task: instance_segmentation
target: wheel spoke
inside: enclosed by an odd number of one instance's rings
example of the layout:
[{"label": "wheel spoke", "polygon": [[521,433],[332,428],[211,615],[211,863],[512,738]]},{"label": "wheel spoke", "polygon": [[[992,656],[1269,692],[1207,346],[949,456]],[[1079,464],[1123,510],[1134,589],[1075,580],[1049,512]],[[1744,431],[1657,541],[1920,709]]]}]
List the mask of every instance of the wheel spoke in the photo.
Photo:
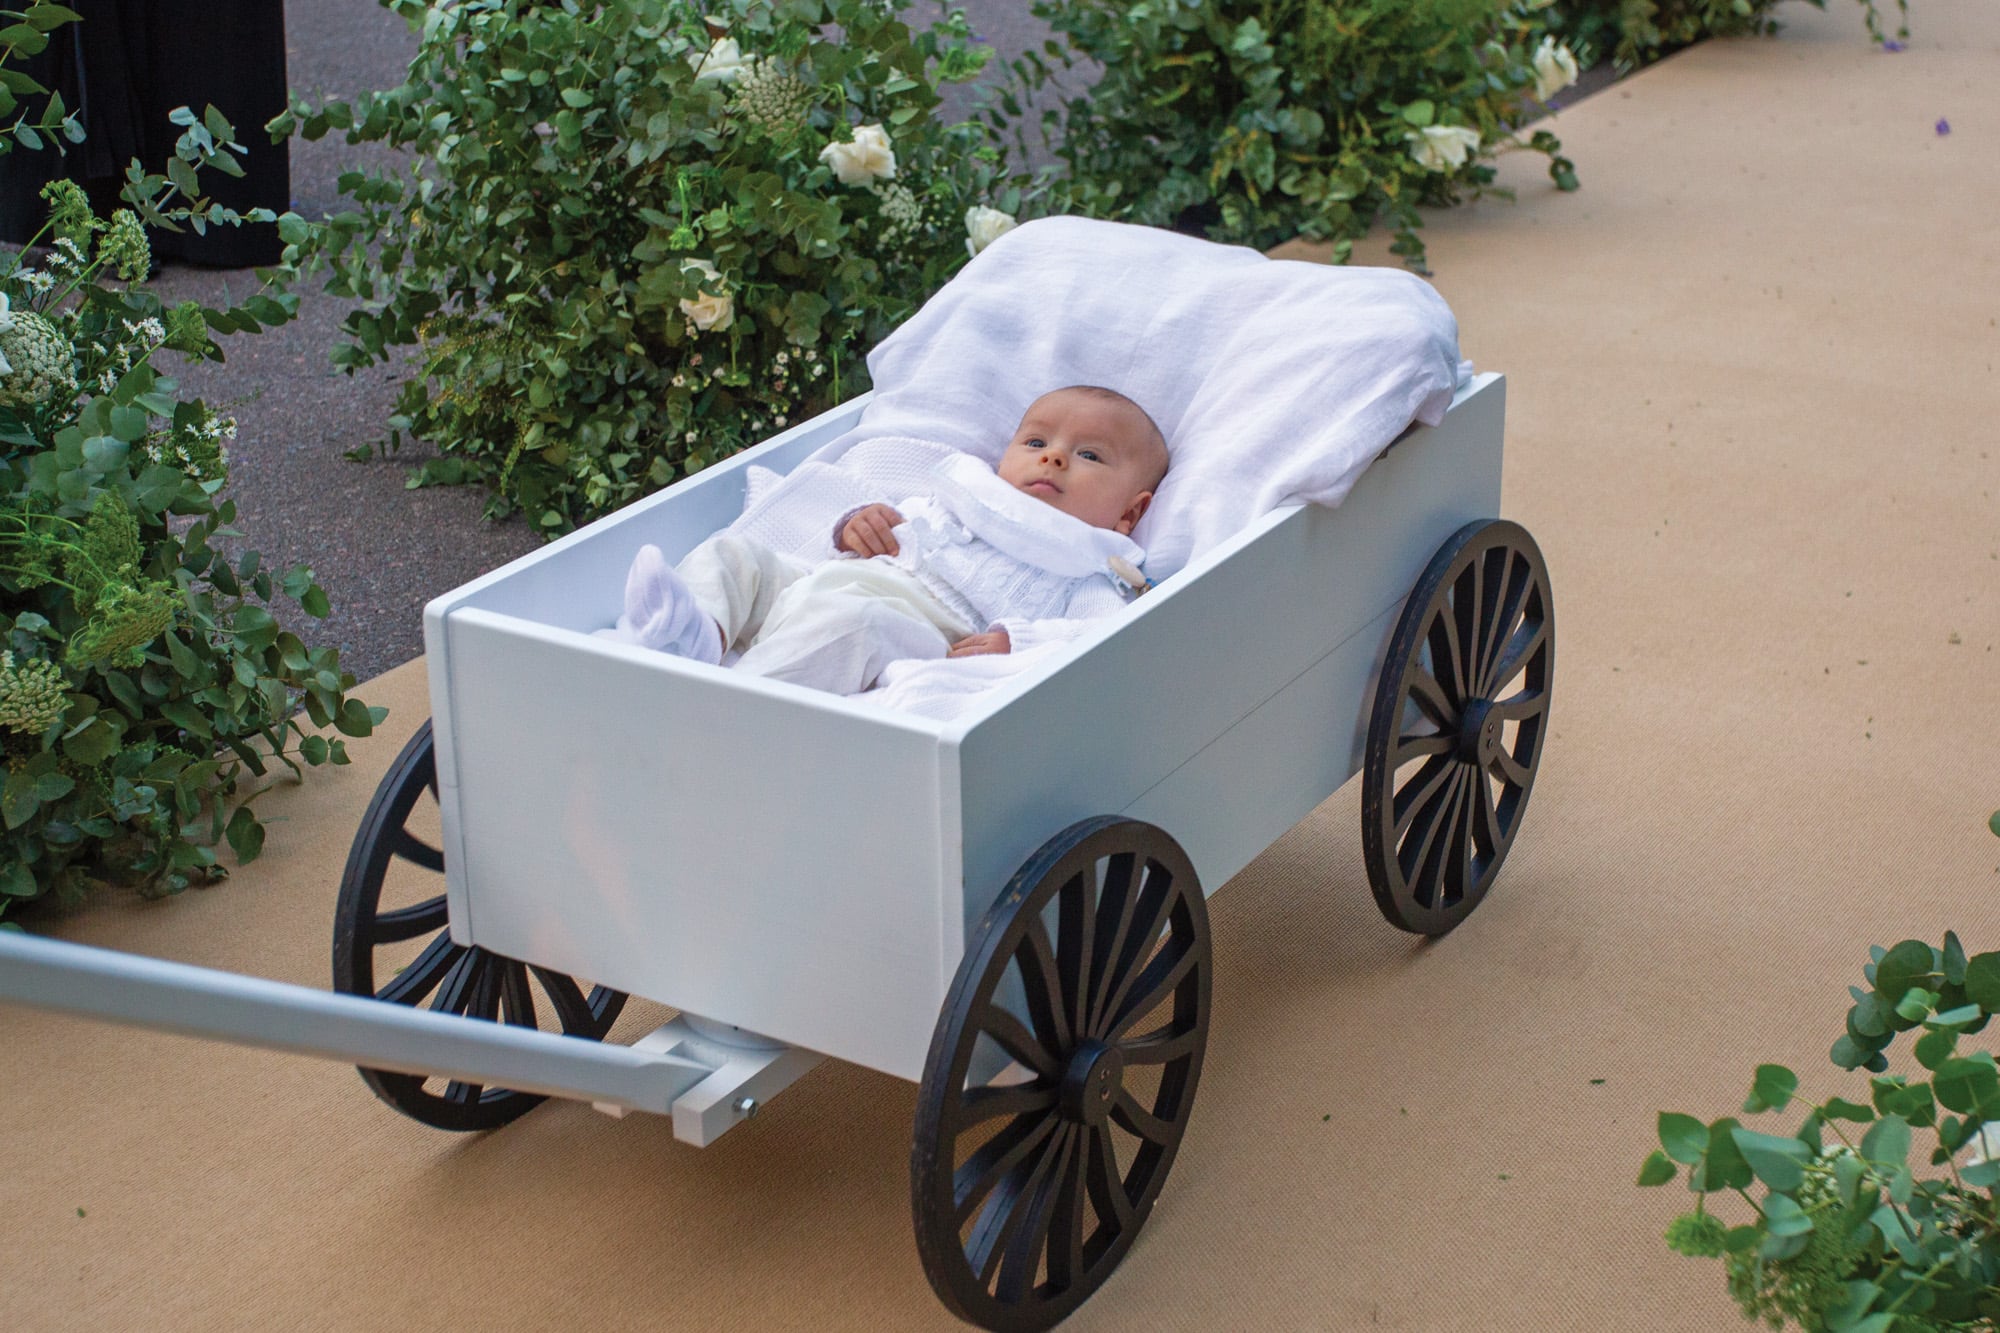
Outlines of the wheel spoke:
[{"label": "wheel spoke", "polygon": [[1535,585],[1535,572],[1527,560],[1510,550],[1508,556],[1509,574],[1504,585],[1504,591],[1496,604],[1493,623],[1489,628],[1488,645],[1480,683],[1482,694],[1490,698],[1507,680],[1498,676],[1498,668],[1503,656],[1503,646],[1510,643]]},{"label": "wheel spoke", "polygon": [[1443,884],[1445,901],[1454,903],[1463,899],[1471,887],[1470,865],[1472,850],[1473,807],[1476,799],[1471,788],[1484,785],[1483,776],[1474,769],[1466,768],[1461,773],[1457,816],[1453,822],[1446,847],[1445,873]]},{"label": "wheel spoke", "polygon": [[443,873],[445,866],[443,851],[431,846],[404,829],[397,832],[392,842],[391,847],[394,855],[433,872]]},{"label": "wheel spoke", "polygon": [[1480,649],[1481,611],[1484,604],[1484,561],[1475,557],[1451,587],[1449,618],[1454,626],[1458,651],[1456,661],[1462,701],[1476,696],[1478,680],[1478,657]]},{"label": "wheel spoke", "polygon": [[484,1093],[484,1086],[477,1083],[469,1083],[455,1080],[449,1083],[442,1098],[445,1102],[457,1106],[469,1106],[479,1103]]},{"label": "wheel spoke", "polygon": [[1039,1042],[1029,1027],[1011,1013],[996,1005],[988,1004],[979,1013],[976,1029],[992,1038],[1014,1060],[1033,1069],[1038,1075],[1053,1079],[1060,1075],[1060,1064],[1056,1057]]},{"label": "wheel spoke", "polygon": [[1459,663],[1459,640],[1451,609],[1447,606],[1440,609],[1429,625],[1426,636],[1430,647],[1431,675],[1443,692],[1445,702],[1453,717],[1461,712],[1469,695],[1466,677]]},{"label": "wheel spoke", "polygon": [[464,1013],[471,1001],[474,991],[484,974],[487,954],[475,947],[465,951],[454,965],[433,999],[430,1008],[437,1012],[457,1014]]},{"label": "wheel spoke", "polygon": [[552,1004],[563,1031],[569,1033],[592,1031],[597,1024],[597,1017],[581,988],[571,977],[538,967],[531,967],[533,974]]},{"label": "wheel spoke", "polygon": [[387,1002],[414,1005],[438,985],[443,978],[454,970],[468,949],[453,943],[448,933],[439,933],[419,956],[377,993],[376,998]]},{"label": "wheel spoke", "polygon": [[1151,955],[1168,926],[1178,895],[1170,872],[1155,863],[1149,863],[1145,875],[1145,890],[1149,900],[1140,917],[1141,928],[1132,934],[1117,962],[1116,984],[1110,987],[1101,1008],[1093,1017],[1093,1034],[1103,1031],[1103,1016],[1120,1012],[1128,993],[1137,980],[1141,961]]},{"label": "wheel spoke", "polygon": [[1133,1210],[1130,1198],[1126,1191],[1118,1160],[1115,1140],[1109,1122],[1096,1125],[1093,1137],[1093,1150],[1089,1155],[1088,1181],[1090,1197],[1100,1220],[1113,1226],[1121,1234],[1131,1227]]},{"label": "wheel spoke", "polygon": [[949,1134],[956,1137],[976,1125],[1000,1116],[1031,1115],[1055,1107],[1058,1092],[1052,1084],[1039,1083],[994,1087],[983,1087],[966,1091],[946,1126]]},{"label": "wheel spoke", "polygon": [[1019,1117],[986,1142],[954,1172],[954,1206],[957,1226],[961,1229],[1001,1180],[1020,1166],[1062,1122],[1054,1115]]},{"label": "wheel spoke", "polygon": [[1072,1048],[1072,1029],[1067,1019],[1056,958],[1042,919],[1037,915],[1028,919],[1022,940],[1014,956],[1022,977],[1029,1020],[1044,1047],[1058,1052]]},{"label": "wheel spoke", "polygon": [[1111,1119],[1131,1133],[1161,1146],[1168,1146],[1174,1141],[1175,1128],[1172,1123],[1156,1116],[1141,1106],[1129,1089],[1120,1088],[1110,1112]]},{"label": "wheel spoke", "polygon": [[1181,1029],[1172,1023],[1119,1043],[1118,1048],[1127,1064],[1162,1064],[1172,1062],[1193,1054],[1200,1042],[1200,1029],[1191,1026]]},{"label": "wheel spoke", "polygon": [[1540,716],[1546,712],[1548,704],[1548,692],[1542,688],[1524,691],[1494,702],[1489,711],[1489,716],[1494,716],[1505,722],[1523,722]]},{"label": "wheel spoke", "polygon": [[1095,947],[1098,888],[1095,865],[1078,872],[1058,893],[1058,925],[1057,958],[1064,1002],[1063,1012],[1073,1032],[1080,1034],[1087,1028],[1091,977],[1089,966]]},{"label": "wheel spoke", "polygon": [[[1001,1189],[996,1190],[967,1247],[967,1256],[982,1288],[991,1284],[996,1269],[1033,1211],[1054,1156],[1054,1144],[1044,1144],[1025,1177],[1011,1177]],[[1052,1136],[1058,1143],[1068,1136]]]},{"label": "wheel spoke", "polygon": [[1076,1126],[1064,1125],[1051,1150],[1052,1164],[1027,1204],[1025,1222],[1009,1243],[1000,1270],[995,1295],[1006,1304],[1019,1304],[1031,1293],[1039,1260],[1061,1202],[1062,1188],[1076,1144]]},{"label": "wheel spoke", "polygon": [[1430,735],[1399,737],[1389,757],[1389,763],[1392,769],[1406,763],[1415,758],[1449,755],[1456,747],[1456,739],[1448,735],[1439,733]]},{"label": "wheel spoke", "polygon": [[1496,752],[1490,771],[1495,775],[1515,788],[1526,788],[1532,780],[1532,771],[1504,748]]},{"label": "wheel spoke", "polygon": [[1056,1207],[1048,1239],[1047,1266],[1049,1285],[1057,1293],[1065,1292],[1085,1275],[1084,1242],[1086,1238],[1086,1219],[1088,1160],[1092,1152],[1092,1143],[1082,1126],[1074,1130],[1066,1169],[1059,1180]]},{"label": "wheel spoke", "polygon": [[1423,828],[1415,837],[1405,840],[1398,852],[1398,859],[1405,881],[1414,888],[1419,881],[1434,881],[1434,869],[1440,864],[1440,853],[1443,845],[1438,836],[1447,830],[1455,820],[1463,785],[1457,776],[1465,770],[1460,766],[1454,765],[1449,779],[1425,819]]},{"label": "wheel spoke", "polygon": [[1483,697],[1488,697],[1488,672],[1495,662],[1499,648],[1518,611],[1509,609],[1516,600],[1516,580],[1512,577],[1516,558],[1511,550],[1501,548],[1482,555],[1481,565],[1491,565],[1484,594],[1478,608],[1479,623],[1473,677],[1476,691]]},{"label": "wheel spoke", "polygon": [[1500,822],[1496,801],[1487,775],[1483,772],[1477,776],[1475,787],[1477,823],[1476,828],[1489,861],[1506,845],[1507,835]]},{"label": "wheel spoke", "polygon": [[1400,839],[1412,823],[1428,806],[1432,805],[1447,779],[1457,766],[1452,760],[1435,756],[1426,762],[1393,799],[1396,838]]},{"label": "wheel spoke", "polygon": [[1120,958],[1126,947],[1146,875],[1137,866],[1135,857],[1129,853],[1121,853],[1109,859],[1099,911],[1100,917],[1112,921],[1111,931],[1098,930],[1091,967],[1093,984],[1085,1008],[1080,1031],[1088,1035],[1102,1012],[1107,995],[1120,973]]},{"label": "wheel spoke", "polygon": [[1457,728],[1459,708],[1455,707],[1443,686],[1433,674],[1419,669],[1412,673],[1408,682],[1408,697],[1441,732],[1451,732]]},{"label": "wheel spoke", "polygon": [[501,1009],[505,1023],[534,1029],[539,1024],[526,965],[509,959],[500,970],[500,989]]},{"label": "wheel spoke", "polygon": [[368,942],[372,946],[398,942],[443,930],[448,924],[448,909],[445,895],[439,895],[416,905],[381,914],[375,917]]},{"label": "wheel spoke", "polygon": [[1105,1040],[1115,1040],[1132,1024],[1164,1002],[1185,979],[1198,960],[1199,952],[1193,941],[1176,934],[1149,962],[1131,987],[1136,997],[1124,1001],[1105,1030]]},{"label": "wheel spoke", "polygon": [[1488,683],[1488,691],[1496,696],[1524,670],[1531,659],[1548,640],[1548,621],[1545,616],[1528,619],[1514,630],[1491,673]]}]

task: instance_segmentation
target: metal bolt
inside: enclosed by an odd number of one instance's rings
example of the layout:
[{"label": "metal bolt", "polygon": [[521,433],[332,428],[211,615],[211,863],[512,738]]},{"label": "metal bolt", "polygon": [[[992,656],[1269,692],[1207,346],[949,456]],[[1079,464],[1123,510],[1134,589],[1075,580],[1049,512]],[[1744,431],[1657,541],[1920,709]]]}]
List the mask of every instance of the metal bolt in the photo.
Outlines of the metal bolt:
[{"label": "metal bolt", "polygon": [[754,1098],[746,1096],[738,1099],[732,1105],[732,1109],[746,1119],[754,1118],[761,1104]]}]

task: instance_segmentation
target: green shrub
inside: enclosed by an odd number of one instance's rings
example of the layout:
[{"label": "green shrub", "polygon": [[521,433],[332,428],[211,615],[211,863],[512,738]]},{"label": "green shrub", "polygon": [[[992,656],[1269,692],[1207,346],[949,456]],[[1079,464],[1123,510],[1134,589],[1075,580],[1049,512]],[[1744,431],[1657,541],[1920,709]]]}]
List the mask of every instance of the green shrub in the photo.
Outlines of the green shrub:
[{"label": "green shrub", "polygon": [[993,161],[976,126],[940,123],[938,84],[972,78],[984,62],[959,13],[918,32],[896,17],[906,0],[638,0],[606,7],[472,0],[449,7],[383,0],[422,34],[405,84],[346,103],[298,105],[271,128],[407,150],[409,171],[341,176],[355,209],[314,227],[290,226],[296,265],[332,264],[329,291],[362,298],[337,359],[349,369],[421,349],[390,424],[438,446],[423,481],[481,481],[495,490],[488,512],[519,510],[550,535],[607,512],[866,388],[863,354],[967,259],[969,208],[1018,208],[1018,194],[995,190]]},{"label": "green shrub", "polygon": [[[145,227],[232,225],[244,219],[198,195],[197,169],[240,172],[232,127],[211,108],[203,119],[175,112],[185,130],[165,178],[131,167],[122,208],[107,222],[95,217],[81,187],[61,180],[43,190],[52,207],[44,256],[0,255],[0,762],[0,912],[47,895],[73,902],[94,882],[130,884],[151,895],[221,875],[214,846],[225,836],[243,861],[255,857],[264,839],[248,790],[271,764],[346,762],[341,741],[306,735],[292,716],[301,701],[315,722],[364,736],[382,714],[353,699],[333,649],[309,650],[263,606],[280,589],[314,615],[326,614],[326,597],[303,567],[274,578],[249,551],[232,567],[214,551],[214,538],[233,535],[234,504],[219,499],[233,423],[180,392],[151,362],[160,350],[220,360],[211,332],[251,331],[292,318],[296,298],[269,291],[223,311],[188,302],[170,310],[137,284],[151,267]],[[46,92],[7,70],[10,96]],[[17,127],[0,151],[28,141]]]},{"label": "green shrub", "polygon": [[[1612,60],[1621,71],[1648,64],[1690,44],[1709,37],[1769,35],[1780,27],[1772,14],[1779,0],[1558,0],[1549,16],[1551,25],[1577,50],[1597,52]],[[1871,38],[1879,44],[1887,41],[1874,0],[1859,0]],[[1898,39],[1908,38],[1908,0],[1896,0],[1900,16]],[[1822,10],[1826,0],[1807,0]]]},{"label": "green shrub", "polygon": [[[1102,66],[1102,76],[1042,117],[1049,143],[1068,171],[1065,186],[1077,212],[1201,232],[1212,239],[1267,247],[1296,235],[1336,242],[1339,257],[1378,220],[1394,230],[1394,251],[1422,268],[1419,205],[1444,204],[1492,190],[1495,154],[1522,146],[1548,156],[1551,176],[1563,190],[1576,188],[1573,169],[1552,132],[1538,128],[1523,140],[1511,129],[1577,73],[1570,53],[1545,39],[1534,7],[1475,0],[1034,0],[1033,9],[1063,38],[1015,63],[1014,73],[1028,95],[1054,84],[1082,58]],[[1019,139],[1021,103],[1010,90],[989,114],[996,132]]]},{"label": "green shrub", "polygon": [[[1871,1072],[1866,1098],[1803,1096],[1797,1074],[1781,1065],[1758,1065],[1743,1113],[1779,1112],[1803,1103],[1805,1118],[1794,1133],[1764,1134],[1725,1116],[1705,1124],[1694,1116],[1664,1112],[1657,1123],[1661,1147],[1645,1159],[1637,1183],[1664,1185],[1686,1168],[1696,1207],[1667,1227],[1668,1245],[1685,1255],[1724,1259],[1728,1290],[1748,1318],[1816,1333],[1937,1333],[2000,1327],[2000,1067],[1988,1049],[1961,1049],[1962,1039],[1983,1030],[2000,1008],[2000,951],[1969,956],[1949,932],[1940,948],[1915,939],[1875,950],[1829,1058],[1843,1070]],[[1913,1130],[1934,1131],[1937,1143],[1927,1162],[1944,1173],[1919,1175],[1907,1165]],[[1902,1033],[1913,1033],[1917,1075],[1888,1073],[1887,1051]],[[1735,1226],[1710,1211],[1711,1195],[1738,1195],[1750,1210]],[[2000,811],[1988,823],[2000,836]]]}]

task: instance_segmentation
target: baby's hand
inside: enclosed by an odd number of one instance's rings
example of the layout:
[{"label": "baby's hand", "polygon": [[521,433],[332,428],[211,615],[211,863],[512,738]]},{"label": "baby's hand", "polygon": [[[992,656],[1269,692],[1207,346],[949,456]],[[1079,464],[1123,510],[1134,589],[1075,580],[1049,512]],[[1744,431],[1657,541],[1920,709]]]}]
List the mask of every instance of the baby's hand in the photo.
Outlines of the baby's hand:
[{"label": "baby's hand", "polygon": [[1006,629],[997,629],[964,638],[951,645],[947,655],[954,658],[974,655],[1007,654],[1011,649],[1011,641]]},{"label": "baby's hand", "polygon": [[896,555],[900,545],[890,529],[904,521],[902,516],[887,504],[876,503],[866,506],[849,519],[842,529],[838,545],[840,550],[868,557],[879,555]]}]

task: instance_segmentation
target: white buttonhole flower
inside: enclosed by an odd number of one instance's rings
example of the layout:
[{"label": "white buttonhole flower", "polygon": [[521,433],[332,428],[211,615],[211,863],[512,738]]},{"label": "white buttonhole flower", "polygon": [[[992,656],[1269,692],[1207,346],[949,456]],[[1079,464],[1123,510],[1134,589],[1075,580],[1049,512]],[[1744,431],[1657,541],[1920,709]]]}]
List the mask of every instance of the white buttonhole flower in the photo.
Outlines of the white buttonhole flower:
[{"label": "white buttonhole flower", "polygon": [[1553,37],[1544,37],[1533,58],[1536,92],[1537,99],[1545,102],[1556,93],[1574,84],[1578,77],[1578,65],[1575,57],[1566,44],[1557,44]]},{"label": "white buttonhole flower", "polygon": [[0,333],[11,332],[15,321],[10,309],[10,301],[6,293],[0,293]]},{"label": "white buttonhole flower", "polygon": [[700,331],[725,331],[733,321],[733,297],[723,285],[720,274],[713,264],[704,260],[687,259],[682,261],[682,273],[694,272],[701,280],[701,287],[695,298],[679,300],[679,308]]},{"label": "white buttonhole flower", "polygon": [[998,209],[985,206],[976,206],[966,210],[965,223],[968,236],[967,247],[969,255],[975,256],[1003,234],[1016,228],[1020,224],[1014,216]]},{"label": "white buttonhole flower", "polygon": [[716,80],[727,83],[734,82],[750,64],[744,57],[735,38],[724,38],[715,42],[696,62],[696,80]]},{"label": "white buttonhole flower", "polygon": [[897,164],[889,138],[881,124],[859,126],[854,132],[852,142],[829,143],[820,153],[820,160],[830,166],[838,180],[845,185],[864,185],[874,180],[894,178]]},{"label": "white buttonhole flower", "polygon": [[1965,1154],[1961,1159],[1961,1165],[1972,1166],[2000,1159],[2000,1121],[1989,1121],[1982,1124],[1969,1142]]},{"label": "white buttonhole flower", "polygon": [[1425,127],[1412,136],[1411,154],[1419,165],[1430,171],[1442,172],[1461,167],[1481,143],[1478,131],[1466,127],[1433,125]]}]

